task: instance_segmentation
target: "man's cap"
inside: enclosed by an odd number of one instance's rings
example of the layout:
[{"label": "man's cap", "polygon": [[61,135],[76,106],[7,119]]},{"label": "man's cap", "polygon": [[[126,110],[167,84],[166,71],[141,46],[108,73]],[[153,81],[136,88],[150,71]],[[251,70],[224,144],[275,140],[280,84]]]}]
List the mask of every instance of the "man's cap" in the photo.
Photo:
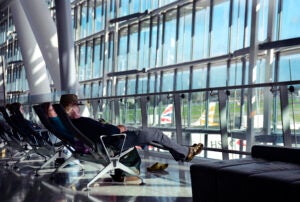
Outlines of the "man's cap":
[{"label": "man's cap", "polygon": [[80,102],[78,102],[78,98],[77,95],[73,94],[63,94],[65,95],[61,95],[60,102],[60,104],[64,107],[75,105],[84,105]]}]

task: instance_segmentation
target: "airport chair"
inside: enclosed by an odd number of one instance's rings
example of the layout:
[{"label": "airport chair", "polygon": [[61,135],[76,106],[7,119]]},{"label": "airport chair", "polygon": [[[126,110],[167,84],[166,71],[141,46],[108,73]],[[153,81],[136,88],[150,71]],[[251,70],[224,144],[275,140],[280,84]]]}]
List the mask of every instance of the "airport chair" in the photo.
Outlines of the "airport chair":
[{"label": "airport chair", "polygon": [[35,131],[28,126],[25,121],[26,121],[21,113],[22,112],[15,112],[15,115],[13,120],[9,116],[5,108],[1,107],[0,109],[3,114],[3,116],[8,123],[18,135],[24,146],[24,150],[22,151],[21,158],[19,158],[17,162],[14,164],[14,168],[17,168],[17,165],[20,163],[31,161],[31,157],[35,154],[43,158],[42,159],[38,159],[34,161],[45,161],[53,155],[54,153],[55,148],[51,145],[47,144],[44,140],[41,134],[42,130]]},{"label": "airport chair", "polygon": [[78,161],[74,161],[77,157],[79,155],[83,156],[86,152],[80,148],[77,147],[76,143],[67,137],[60,131],[55,127],[49,118],[46,111],[43,108],[42,104],[38,104],[38,105],[33,106],[33,108],[39,119],[44,126],[46,128],[54,135],[60,140],[62,145],[61,150],[56,151],[55,155],[54,155],[37,170],[37,175],[40,170],[41,170],[45,168],[55,161],[56,159],[60,157],[60,155],[64,148],[71,152],[72,156],[67,159],[66,158],[66,163],[58,167],[54,172],[56,172],[61,171],[66,164],[71,162],[72,161],[73,161],[83,168],[83,167]]},{"label": "airport chair", "polygon": [[[5,107],[4,106],[0,106],[0,112],[1,112],[4,119],[8,124],[10,127],[10,131],[4,131],[8,138],[7,139],[7,148],[11,155],[11,158],[17,158],[23,155],[28,149],[27,144],[23,139],[17,132],[14,128],[16,127],[11,121]],[[18,152],[15,153],[13,152],[17,150]]]},{"label": "airport chair", "polygon": [[126,140],[126,134],[116,134],[111,136],[116,137],[123,137],[123,141],[122,146],[118,153],[110,154],[116,149],[111,147],[105,143],[105,139],[109,136],[103,135],[99,136],[99,142],[95,142],[90,139],[84,134],[79,131],[74,125],[62,106],[59,104],[53,104],[53,106],[60,119],[67,129],[73,133],[77,139],[83,143],[86,148],[89,148],[89,159],[81,159],[81,156],[76,156],[81,160],[92,163],[101,164],[105,168],[100,169],[97,175],[90,181],[88,183],[86,187],[87,191],[91,185],[98,180],[108,173],[113,172],[117,169],[122,170],[130,175],[139,177],[143,184],[143,179],[133,170],[121,162],[121,159],[135,149],[135,147],[132,147],[126,150],[123,150],[123,147]]}]

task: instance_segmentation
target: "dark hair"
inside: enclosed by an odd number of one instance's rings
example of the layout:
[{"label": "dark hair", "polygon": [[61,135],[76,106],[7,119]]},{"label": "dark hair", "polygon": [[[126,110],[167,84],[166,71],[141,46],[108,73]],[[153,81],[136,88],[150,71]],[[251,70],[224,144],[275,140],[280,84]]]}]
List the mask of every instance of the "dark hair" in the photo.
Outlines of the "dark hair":
[{"label": "dark hair", "polygon": [[6,107],[9,111],[11,115],[15,114],[20,112],[20,108],[22,105],[22,104],[18,102],[15,102],[11,104],[7,104]]},{"label": "dark hair", "polygon": [[48,114],[48,110],[50,106],[51,103],[49,102],[45,102],[41,104],[41,107],[44,113],[47,114]]}]

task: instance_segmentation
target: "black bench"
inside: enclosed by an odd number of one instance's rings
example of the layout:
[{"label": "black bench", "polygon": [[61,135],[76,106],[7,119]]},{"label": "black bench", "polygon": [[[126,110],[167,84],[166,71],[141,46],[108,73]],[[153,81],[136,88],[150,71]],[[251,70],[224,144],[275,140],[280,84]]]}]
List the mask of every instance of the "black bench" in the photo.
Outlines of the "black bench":
[{"label": "black bench", "polygon": [[190,168],[191,175],[193,202],[206,202],[243,201],[273,201],[299,201],[300,185],[300,149],[294,148],[288,148],[276,146],[256,145],[252,147],[251,156],[247,158],[241,159],[229,160],[205,161],[196,164],[192,164]]}]

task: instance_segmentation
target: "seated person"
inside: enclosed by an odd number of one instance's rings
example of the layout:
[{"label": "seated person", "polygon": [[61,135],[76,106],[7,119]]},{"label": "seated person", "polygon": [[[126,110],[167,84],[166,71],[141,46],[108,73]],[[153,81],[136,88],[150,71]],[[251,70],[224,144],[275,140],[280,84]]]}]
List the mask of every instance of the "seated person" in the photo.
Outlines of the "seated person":
[{"label": "seated person", "polygon": [[[77,152],[88,153],[89,153],[89,151],[77,138],[73,136],[71,132],[65,127],[55,111],[51,103],[47,102],[42,104],[42,108],[43,108],[45,115],[46,113],[49,119],[56,131],[59,131],[72,145]],[[140,172],[140,166],[141,160],[137,152],[138,151],[133,151],[126,155],[126,159],[121,159],[120,161],[124,164],[134,169],[138,172]],[[135,180],[135,178],[129,176],[121,170],[117,168],[114,175],[111,175],[114,180],[117,181],[128,181]]]},{"label": "seated person", "polygon": [[65,127],[57,115],[51,103],[50,102],[46,102],[42,104],[42,109],[43,107],[44,112],[48,117],[54,128],[62,134],[63,134],[66,139],[72,143],[74,143],[74,137]]},{"label": "seated person", "polygon": [[28,127],[33,130],[38,130],[42,128],[37,124],[31,121],[24,118],[23,116],[24,112],[23,105],[21,103],[17,102],[14,103],[5,105],[8,110],[10,114],[10,118],[13,123],[18,124],[25,124],[27,128]]},{"label": "seated person", "polygon": [[171,154],[176,161],[184,161],[188,162],[192,160],[194,156],[200,153],[203,148],[203,144],[199,143],[192,146],[186,146],[180,145],[171,139],[158,129],[145,127],[138,128],[134,130],[129,130],[123,125],[114,126],[114,125],[101,123],[91,118],[86,117],[82,117],[80,113],[80,109],[77,96],[73,94],[66,94],[61,96],[60,103],[65,109],[66,113],[70,116],[74,125],[83,133],[93,140],[97,142],[100,140],[100,135],[109,135],[122,133],[126,133],[125,149],[135,146],[139,146],[143,147],[147,145],[151,144],[151,142],[155,142],[165,147]]},{"label": "seated person", "polygon": [[21,103],[16,102],[14,103],[5,105],[8,110],[10,114],[10,119],[12,123],[15,127],[14,128],[19,134],[22,133],[21,136],[24,138],[28,138],[31,143],[36,144],[40,144],[40,145],[44,144],[44,142],[41,137],[42,136],[37,136],[38,132],[36,131],[41,129],[41,127],[37,124],[29,120],[25,119],[23,115],[24,111],[23,106]]},{"label": "seated person", "polygon": [[42,104],[42,108],[44,112],[48,117],[52,125],[56,131],[58,131],[67,139],[68,143],[72,144],[72,145],[77,152],[88,153],[88,148],[85,148],[83,144],[75,138],[72,134],[63,124],[59,118],[52,105],[50,102],[46,102]]}]

